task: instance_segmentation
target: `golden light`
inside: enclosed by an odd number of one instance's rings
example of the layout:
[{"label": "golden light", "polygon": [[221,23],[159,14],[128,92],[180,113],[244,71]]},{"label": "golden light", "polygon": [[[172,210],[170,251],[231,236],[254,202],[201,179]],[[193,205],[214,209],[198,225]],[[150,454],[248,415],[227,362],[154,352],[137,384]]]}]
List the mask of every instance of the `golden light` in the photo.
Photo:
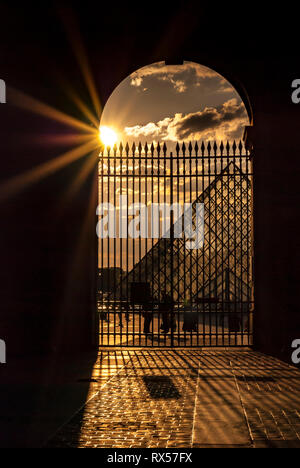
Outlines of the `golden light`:
[{"label": "golden light", "polygon": [[111,128],[106,126],[100,126],[99,130],[99,134],[101,142],[106,146],[113,147],[114,145],[117,141],[117,135],[115,131]]}]

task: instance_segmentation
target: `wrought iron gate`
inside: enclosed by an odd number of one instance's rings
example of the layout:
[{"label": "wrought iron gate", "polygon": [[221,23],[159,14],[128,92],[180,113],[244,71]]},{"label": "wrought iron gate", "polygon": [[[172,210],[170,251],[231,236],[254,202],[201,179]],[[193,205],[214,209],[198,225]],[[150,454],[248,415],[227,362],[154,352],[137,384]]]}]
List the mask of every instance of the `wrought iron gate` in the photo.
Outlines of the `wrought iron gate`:
[{"label": "wrought iron gate", "polygon": [[[168,152],[166,145],[144,145],[108,148],[100,154],[99,169],[99,202],[103,208],[100,219],[102,228],[108,220],[108,230],[99,240],[99,263],[98,308],[100,324],[100,346],[164,346],[186,347],[203,346],[248,346],[252,344],[253,287],[252,272],[252,169],[251,156],[242,144],[209,144],[193,145],[177,144],[174,152]],[[184,207],[181,215],[174,218],[174,205],[185,207],[188,202],[191,209],[192,228],[197,229],[196,205],[203,206],[202,216],[203,244],[194,248],[187,248],[187,231],[178,236],[178,224],[184,227],[187,214]],[[158,220],[153,218],[153,206],[171,207],[163,219],[162,210],[158,211]],[[142,210],[146,220],[142,227],[141,218],[133,218],[137,202],[139,215]]]}]

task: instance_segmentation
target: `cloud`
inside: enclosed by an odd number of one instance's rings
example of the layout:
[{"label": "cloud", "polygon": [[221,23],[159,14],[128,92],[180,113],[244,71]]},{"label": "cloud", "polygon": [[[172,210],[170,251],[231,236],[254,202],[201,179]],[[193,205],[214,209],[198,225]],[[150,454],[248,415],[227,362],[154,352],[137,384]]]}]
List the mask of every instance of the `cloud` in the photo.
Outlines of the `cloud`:
[{"label": "cloud", "polygon": [[241,119],[245,118],[246,114],[244,106],[242,102],[238,104],[234,98],[217,107],[206,107],[203,111],[182,116],[176,124],[176,133],[179,139],[183,140],[192,136],[199,135],[209,131],[214,131],[221,127],[228,127],[228,124],[240,124]]},{"label": "cloud", "polygon": [[134,76],[136,77],[131,77],[131,85],[134,86],[138,87],[141,86],[143,79],[141,76]]},{"label": "cloud", "polygon": [[150,137],[151,139],[159,137],[160,140],[164,134],[166,134],[169,125],[171,125],[173,120],[171,117],[169,119],[168,117],[156,123],[150,122],[145,125],[137,125],[130,127],[125,127],[124,131],[127,135],[136,139],[140,137]]},{"label": "cloud", "polygon": [[228,93],[234,90],[222,76],[210,69],[201,65],[191,62],[186,62],[182,65],[167,65],[163,62],[158,62],[158,63],[145,67],[137,71],[130,75],[130,84],[135,87],[140,88],[145,80],[153,79],[166,82],[178,93],[184,93],[189,87],[200,87],[205,88],[206,91],[213,90],[214,93],[219,92]]},{"label": "cloud", "polygon": [[145,125],[137,125],[130,127],[125,127],[124,132],[129,136],[135,139],[147,138],[151,140],[153,138],[166,141],[173,141],[196,140],[204,139],[209,140],[230,140],[242,138],[243,126],[248,124],[248,119],[244,104],[236,99],[231,99],[216,107],[207,107],[202,111],[187,114],[177,113],[172,117],[167,117],[157,122],[150,122]]}]

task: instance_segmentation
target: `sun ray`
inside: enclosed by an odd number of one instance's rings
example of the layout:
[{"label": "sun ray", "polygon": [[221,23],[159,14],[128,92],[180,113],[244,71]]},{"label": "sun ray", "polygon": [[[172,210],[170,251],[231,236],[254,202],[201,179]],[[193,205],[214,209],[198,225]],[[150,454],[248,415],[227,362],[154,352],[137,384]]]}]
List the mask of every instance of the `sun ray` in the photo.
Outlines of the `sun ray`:
[{"label": "sun ray", "polygon": [[71,201],[80,188],[84,183],[88,176],[96,167],[98,163],[98,158],[99,150],[97,149],[90,154],[84,162],[78,173],[66,191],[61,201],[60,206],[63,209],[58,211],[62,211],[69,201]]},{"label": "sun ray", "polygon": [[99,122],[98,118],[94,115],[93,114],[88,107],[83,101],[84,100],[80,99],[70,85],[69,84],[66,88],[67,93],[71,98],[76,105],[77,105],[78,109],[82,111],[85,116],[90,120],[93,125],[97,128],[99,124]]},{"label": "sun ray", "polygon": [[53,134],[52,135],[46,134],[35,135],[31,135],[24,141],[30,141],[30,143],[39,144],[46,145],[44,144],[51,145],[59,145],[63,146],[65,145],[69,146],[71,145],[75,146],[91,140],[91,135],[87,134],[75,134]]},{"label": "sun ray", "polygon": [[71,150],[64,153],[57,157],[21,174],[14,177],[0,185],[0,201],[2,201],[26,188],[28,186],[33,184],[55,172],[67,165],[82,157],[91,151],[95,150],[99,146],[99,142],[97,138],[94,138],[89,141]]},{"label": "sun ray", "polygon": [[61,16],[62,21],[66,31],[67,37],[70,43],[84,79],[87,87],[95,109],[98,119],[100,119],[101,113],[101,106],[96,87],[90,67],[87,56],[80,34],[79,30],[79,26],[75,17],[71,9],[64,8],[60,10]]},{"label": "sun ray", "polygon": [[9,89],[10,97],[10,102],[14,105],[18,107],[29,111],[46,117],[76,128],[83,130],[92,134],[97,132],[97,129],[92,128],[88,125],[81,121],[54,108],[49,105],[42,102],[20,91],[10,87]]}]

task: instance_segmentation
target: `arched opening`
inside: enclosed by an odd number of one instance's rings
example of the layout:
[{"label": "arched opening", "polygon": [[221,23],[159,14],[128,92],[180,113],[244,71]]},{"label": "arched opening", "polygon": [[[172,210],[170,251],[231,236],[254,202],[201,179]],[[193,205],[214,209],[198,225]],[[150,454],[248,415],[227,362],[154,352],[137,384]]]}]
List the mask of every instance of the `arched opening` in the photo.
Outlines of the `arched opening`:
[{"label": "arched opening", "polygon": [[252,249],[251,226],[252,168],[250,155],[242,143],[244,127],[249,124],[248,114],[242,99],[230,83],[213,70],[193,62],[185,62],[181,65],[169,65],[159,62],[140,69],[130,75],[113,92],[103,111],[100,128],[103,145],[99,165],[99,198],[97,231],[99,239],[99,263],[98,308],[100,320],[100,345],[151,346],[239,346],[252,344]]}]

